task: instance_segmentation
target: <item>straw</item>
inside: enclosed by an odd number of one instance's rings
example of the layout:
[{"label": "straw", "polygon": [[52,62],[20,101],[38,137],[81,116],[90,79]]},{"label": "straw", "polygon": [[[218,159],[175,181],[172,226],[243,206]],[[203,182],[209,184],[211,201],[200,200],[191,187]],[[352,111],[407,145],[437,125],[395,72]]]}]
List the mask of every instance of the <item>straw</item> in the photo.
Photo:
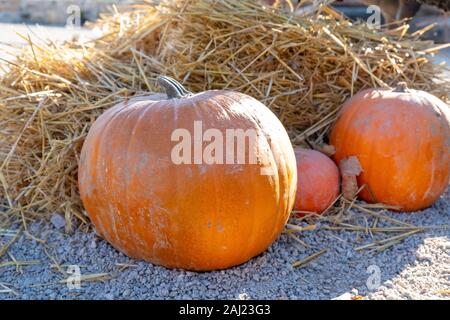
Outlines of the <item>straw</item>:
[{"label": "straw", "polygon": [[[91,274],[81,275],[78,280],[81,282],[103,281],[111,279],[111,275],[108,273],[98,273],[96,274]],[[70,277],[66,279],[63,279],[58,282],[61,284],[67,284],[73,282],[73,276]]]},{"label": "straw", "polygon": [[[2,59],[0,67],[5,72],[0,80],[0,197],[7,201],[6,212],[0,214],[0,227],[4,228],[14,223],[26,224],[37,218],[47,218],[56,212],[66,216],[68,230],[89,224],[79,196],[77,181],[77,167],[81,148],[91,125],[99,115],[118,102],[130,96],[143,96],[158,90],[155,86],[156,76],[163,74],[176,78],[193,92],[211,89],[239,90],[262,101],[280,118],[295,145],[306,144],[306,138],[313,146],[322,146],[327,143],[327,134],[343,102],[356,92],[367,87],[391,85],[403,80],[412,88],[424,90],[446,100],[450,85],[436,78],[442,67],[433,65],[426,54],[440,49],[433,42],[417,40],[421,32],[409,36],[406,24],[392,30],[371,30],[363,23],[353,23],[324,4],[309,13],[298,16],[288,12],[265,7],[256,1],[222,0],[199,0],[195,1],[163,1],[160,6],[145,4],[102,15],[101,19],[89,27],[105,30],[101,38],[85,43],[74,41],[59,43],[49,41],[36,43],[24,35],[29,44],[17,54],[13,62]],[[346,203],[338,203],[329,210],[335,214],[343,211]],[[121,27],[123,20],[133,22]]]},{"label": "straw", "polygon": [[19,238],[21,229],[20,231],[19,229],[10,241],[9,241],[4,245],[0,248],[0,257],[2,257],[8,250],[13,243]]},{"label": "straw", "polygon": [[36,265],[40,263],[40,261],[38,260],[18,260],[14,261],[8,261],[0,263],[0,268],[3,267],[14,266],[18,267],[23,266]]},{"label": "straw", "polygon": [[[386,214],[391,207],[380,204],[369,204],[355,199],[349,200],[339,196],[335,205],[330,207],[321,215],[314,215],[298,218],[292,217],[286,227],[288,235],[295,233],[296,235],[295,243],[301,241],[304,247],[308,247],[308,244],[301,240],[302,233],[312,230],[340,231],[362,233],[369,235],[370,240],[365,244],[354,247],[355,251],[369,251],[373,253],[379,253],[389,248],[402,242],[408,238],[422,232],[432,229],[450,229],[450,225],[421,225],[417,226],[402,221]],[[344,241],[337,237],[335,237],[339,240]]]},{"label": "straw", "polygon": [[305,258],[295,262],[292,265],[292,267],[296,268],[300,268],[304,267],[318,257],[328,251],[328,249],[323,249],[311,255],[310,255]]},{"label": "straw", "polygon": [[0,282],[0,293],[4,293],[13,294],[16,296],[19,296],[19,294],[14,290],[10,288],[5,284]]},{"label": "straw", "polygon": [[[79,283],[81,286],[82,282],[94,282],[98,281],[102,282],[108,280],[109,280],[113,277],[108,273],[96,273],[94,274],[90,274],[80,275],[76,280],[80,282]],[[30,288],[46,286],[50,286],[54,285],[63,284],[65,285],[74,283],[75,278],[72,276],[67,278],[52,282],[45,283],[41,283],[33,284],[29,286]]]}]

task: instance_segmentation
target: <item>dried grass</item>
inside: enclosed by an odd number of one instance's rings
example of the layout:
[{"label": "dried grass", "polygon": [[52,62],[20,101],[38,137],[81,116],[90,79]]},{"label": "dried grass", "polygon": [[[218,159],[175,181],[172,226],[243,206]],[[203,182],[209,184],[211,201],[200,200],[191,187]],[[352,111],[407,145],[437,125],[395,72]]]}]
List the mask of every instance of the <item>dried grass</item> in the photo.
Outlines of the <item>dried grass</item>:
[{"label": "dried grass", "polygon": [[196,5],[186,6],[172,16],[171,23],[163,33],[164,45],[157,52],[166,67],[166,73],[183,81],[186,86],[194,91],[228,88],[238,90],[258,98],[276,113],[287,129],[294,143],[302,143],[307,136],[321,144],[340,106],[349,96],[363,88],[393,85],[400,81],[405,81],[412,87],[428,91],[440,97],[446,97],[448,86],[440,87],[432,81],[438,69],[423,54],[433,47],[432,43],[417,41],[418,33],[413,36],[406,33],[409,26],[403,25],[394,30],[383,32],[372,31],[364,24],[353,24],[325,5],[312,16],[302,17],[265,10],[256,3],[241,1],[210,2],[204,1]]},{"label": "dried grass", "polygon": [[[436,51],[433,42],[417,40],[421,33],[407,34],[407,24],[392,30],[370,30],[363,24],[351,23],[326,6],[320,6],[315,12],[302,16],[261,7],[256,1],[227,0],[223,1],[204,0],[200,1],[178,1],[156,7],[149,5],[136,6],[125,12],[106,15],[92,26],[105,30],[102,38],[84,44],[76,41],[61,43],[30,43],[11,61],[3,61],[1,68],[6,71],[0,80],[0,198],[6,198],[5,213],[0,213],[0,228],[20,221],[26,230],[28,222],[38,217],[47,217],[55,212],[64,213],[70,230],[74,221],[88,223],[77,191],[77,164],[82,143],[91,125],[100,114],[123,98],[155,91],[155,79],[161,73],[180,79],[191,91],[229,88],[249,94],[262,101],[277,114],[286,127],[294,144],[303,144],[307,138],[315,146],[326,141],[327,132],[343,101],[362,88],[391,85],[404,80],[410,87],[425,90],[447,100],[450,84],[435,79],[441,67],[433,65],[426,54]],[[339,205],[332,208],[337,217],[343,217]],[[128,19],[133,23],[121,29],[120,22]]]},{"label": "dried grass", "polygon": [[[321,215],[311,214],[297,218],[293,215],[286,227],[286,233],[305,248],[309,247],[308,244],[299,239],[295,234],[315,230],[335,231],[339,232],[343,231],[355,233],[355,243],[359,243],[365,239],[369,239],[370,242],[360,245],[355,246],[353,250],[360,251],[368,251],[374,254],[379,253],[403,241],[413,235],[432,229],[450,229],[450,225],[434,225],[418,226],[410,224],[395,218],[387,214],[388,210],[394,208],[378,204],[368,204],[355,199],[351,201],[346,200],[341,193],[336,200],[334,205],[329,208]],[[293,266],[303,265],[303,261],[309,262],[326,252],[327,247],[317,252],[321,254],[315,253],[299,261],[293,263]],[[339,241],[341,239],[336,236]]]}]

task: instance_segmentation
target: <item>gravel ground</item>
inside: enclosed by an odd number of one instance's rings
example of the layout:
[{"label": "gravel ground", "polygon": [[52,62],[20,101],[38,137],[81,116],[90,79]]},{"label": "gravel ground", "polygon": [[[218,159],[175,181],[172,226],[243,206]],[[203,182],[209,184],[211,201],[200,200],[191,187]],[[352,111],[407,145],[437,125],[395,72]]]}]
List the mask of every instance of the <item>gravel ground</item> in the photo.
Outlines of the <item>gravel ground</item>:
[{"label": "gravel ground", "polygon": [[[242,265],[223,271],[199,273],[168,269],[128,258],[113,248],[93,232],[86,233],[78,231],[71,235],[66,235],[51,223],[40,221],[29,225],[29,232],[37,238],[45,240],[43,244],[24,235],[17,240],[0,260],[0,264],[13,260],[22,261],[39,260],[37,265],[0,267],[0,299],[217,299],[321,299],[346,298],[358,294],[368,299],[446,299],[450,292],[450,230],[445,228],[433,229],[411,236],[404,241],[378,254],[354,251],[355,247],[370,242],[370,237],[358,232],[330,231],[318,229],[301,233],[300,238],[310,246],[303,248],[284,234],[263,254]],[[415,225],[450,225],[450,189],[433,207],[419,213],[408,214],[390,213],[393,217]],[[79,266],[82,276],[107,272],[111,278],[100,281],[82,281],[80,288],[73,287],[74,282],[64,282],[74,265]],[[302,268],[293,268],[292,263],[324,248],[329,250]],[[2,236],[0,240],[5,243],[12,236]],[[59,271],[55,264],[61,265]]]}]

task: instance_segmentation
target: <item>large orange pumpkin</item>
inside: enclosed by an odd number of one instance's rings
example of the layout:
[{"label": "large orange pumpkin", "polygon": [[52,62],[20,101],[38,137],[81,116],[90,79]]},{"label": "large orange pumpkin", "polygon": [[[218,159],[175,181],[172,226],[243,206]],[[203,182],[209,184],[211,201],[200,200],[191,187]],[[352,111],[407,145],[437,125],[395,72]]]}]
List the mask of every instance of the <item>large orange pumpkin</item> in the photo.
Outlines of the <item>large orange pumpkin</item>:
[{"label": "large orange pumpkin", "polygon": [[339,194],[339,171],[336,165],[329,157],[318,151],[305,149],[299,147],[294,149],[297,162],[297,171],[298,179],[296,197],[294,205],[294,209],[301,212],[297,215],[302,216],[306,212],[321,213],[330,206]]},{"label": "large orange pumpkin", "polygon": [[[173,79],[162,77],[158,80],[166,89],[167,95],[159,95],[129,100],[114,106],[97,119],[90,130],[83,146],[79,167],[79,185],[82,201],[98,233],[119,250],[131,256],[169,267],[193,270],[208,270],[225,268],[242,263],[264,251],[278,236],[286,223],[294,202],[297,179],[293,149],[284,127],[269,109],[253,98],[239,92],[215,90],[191,94]],[[242,144],[230,134],[239,132],[249,134]]]},{"label": "large orange pumpkin", "polygon": [[340,115],[331,132],[331,142],[337,150],[333,158],[338,162],[351,156],[356,156],[360,163],[363,172],[358,176],[359,187],[366,185],[360,194],[361,198],[369,202],[379,202],[397,207],[403,211],[415,211],[431,205],[445,190],[449,183],[450,169],[450,142],[449,107],[444,102],[432,95],[422,91],[408,89],[404,83],[393,89],[371,89],[360,92],[353,97],[344,105]]}]

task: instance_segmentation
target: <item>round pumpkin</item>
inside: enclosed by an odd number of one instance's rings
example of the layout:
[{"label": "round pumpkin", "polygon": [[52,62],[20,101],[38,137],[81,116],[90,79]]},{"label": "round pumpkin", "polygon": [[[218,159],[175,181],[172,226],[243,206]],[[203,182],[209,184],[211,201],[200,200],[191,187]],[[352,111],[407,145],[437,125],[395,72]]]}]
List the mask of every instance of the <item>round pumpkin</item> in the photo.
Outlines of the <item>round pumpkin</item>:
[{"label": "round pumpkin", "polygon": [[297,163],[297,173],[298,179],[296,196],[294,206],[294,210],[299,211],[296,215],[302,216],[309,212],[316,213],[321,213],[330,206],[339,194],[339,171],[336,165],[329,157],[318,151],[298,147],[294,149]]},{"label": "round pumpkin", "polygon": [[97,232],[119,250],[132,257],[139,258],[168,267],[192,270],[206,270],[221,269],[240,264],[264,251],[280,234],[293,207],[297,181],[294,152],[286,131],[275,115],[265,106],[250,96],[232,91],[214,90],[192,94],[171,78],[161,77],[158,82],[166,89],[167,95],[161,94],[124,101],[108,110],[97,119],[91,128],[83,145],[79,166],[79,189],[84,206]]},{"label": "round pumpkin", "polygon": [[370,89],[359,92],[345,103],[338,119],[331,132],[330,140],[336,151],[334,158],[337,163],[354,155],[359,161],[362,171],[357,178],[359,187],[364,186],[359,195],[363,200],[373,203],[378,202],[397,207],[400,211],[415,211],[429,206],[439,198],[449,184],[450,168],[450,143],[449,106],[436,97],[423,91],[409,89],[403,83],[394,89]]}]

